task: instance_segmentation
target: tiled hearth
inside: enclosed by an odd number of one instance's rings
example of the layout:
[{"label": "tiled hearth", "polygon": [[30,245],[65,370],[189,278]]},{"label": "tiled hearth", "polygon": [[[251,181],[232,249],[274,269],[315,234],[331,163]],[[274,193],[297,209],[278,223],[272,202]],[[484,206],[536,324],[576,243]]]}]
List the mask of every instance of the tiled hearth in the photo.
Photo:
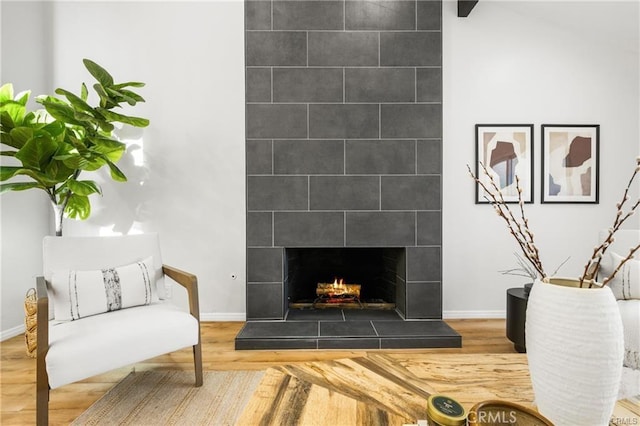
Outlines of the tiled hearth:
[{"label": "tiled hearth", "polygon": [[[284,347],[385,347],[389,344],[427,346],[460,344],[458,336],[442,322],[441,224],[442,78],[441,1],[419,0],[259,0],[245,2],[246,36],[247,305],[247,325],[237,338],[237,348]],[[352,315],[362,315],[339,310],[311,313],[289,311],[285,266],[286,248],[365,248],[401,249],[404,255],[400,273],[391,288],[398,312],[384,318],[353,320]],[[442,341],[445,334],[454,340]]]},{"label": "tiled hearth", "polygon": [[461,337],[444,322],[437,320],[404,321],[395,311],[383,311],[344,309],[325,309],[323,310],[290,310],[285,321],[270,322],[264,321],[248,322],[236,338],[235,349],[374,349],[461,347]]}]

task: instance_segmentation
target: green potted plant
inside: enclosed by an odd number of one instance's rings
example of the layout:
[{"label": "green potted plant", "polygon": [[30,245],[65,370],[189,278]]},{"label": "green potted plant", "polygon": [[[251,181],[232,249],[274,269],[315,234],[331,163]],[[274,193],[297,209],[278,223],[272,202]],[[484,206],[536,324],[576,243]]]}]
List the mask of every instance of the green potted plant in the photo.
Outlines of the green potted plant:
[{"label": "green potted plant", "polygon": [[0,155],[13,158],[0,167],[0,192],[38,189],[46,192],[54,211],[56,235],[61,236],[63,216],[84,220],[91,215],[90,194],[102,194],[99,186],[94,180],[80,180],[82,171],[95,171],[105,166],[109,168],[111,177],[114,181],[125,182],[127,177],[116,165],[126,150],[126,145],[114,137],[115,122],[138,127],[146,127],[150,123],[148,119],[126,115],[113,111],[125,104],[132,106],[144,101],[143,97],[131,89],[145,86],[140,82],[115,83],[113,78],[103,67],[88,59],[84,59],[83,64],[96,81],[92,86],[98,98],[95,107],[88,102],[89,92],[86,85],[82,83],[79,95],[58,87],[55,92],[60,97],[45,95],[35,100],[45,108],[34,111],[26,111],[30,94],[27,90],[14,96],[12,84],[4,84],[0,89],[0,142],[3,146]]}]

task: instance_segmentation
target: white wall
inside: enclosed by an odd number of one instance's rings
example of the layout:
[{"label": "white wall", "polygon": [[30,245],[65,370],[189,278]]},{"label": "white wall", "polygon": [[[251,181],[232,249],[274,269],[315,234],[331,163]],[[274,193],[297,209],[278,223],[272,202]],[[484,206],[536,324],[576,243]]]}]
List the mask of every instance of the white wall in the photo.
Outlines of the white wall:
[{"label": "white wall", "polygon": [[[638,2],[521,2],[480,1],[468,18],[457,18],[455,2],[446,1],[443,8],[444,141],[443,254],[444,313],[446,317],[503,317],[506,303],[505,289],[522,285],[527,279],[501,275],[498,271],[515,267],[515,259],[511,254],[519,249],[503,223],[490,206],[474,204],[474,184],[466,171],[466,164],[474,165],[475,158],[474,125],[478,123],[531,123],[535,125],[535,204],[526,206],[545,267],[550,273],[569,255],[571,260],[559,271],[561,275],[578,276],[591,254],[599,229],[609,227],[613,221],[615,209],[640,152],[639,109],[639,83],[640,11]],[[600,205],[540,205],[540,124],[560,124],[600,124]],[[618,40],[593,28],[606,19],[634,29],[631,39]],[[638,214],[631,223],[636,229],[640,223]]]},{"label": "white wall", "polygon": [[130,180],[125,184],[113,182],[106,178],[106,171],[99,172],[105,196],[95,200],[95,212],[87,222],[67,221],[66,235],[156,232],[160,234],[164,262],[197,274],[200,287],[200,306],[204,319],[243,319],[245,309],[244,71],[244,10],[242,1],[217,1],[213,2],[63,2],[54,5],[53,20],[55,30],[53,80],[56,87],[72,88],[89,77],[82,64],[82,58],[91,58],[106,68],[117,81],[134,80],[146,82],[146,87],[140,90],[147,102],[135,108],[135,114],[149,118],[152,124],[144,130],[130,129],[124,137],[131,140],[130,154],[119,163]]},{"label": "white wall", "polygon": [[[35,286],[35,276],[42,273],[42,238],[49,233],[49,204],[45,193],[41,191],[31,191],[23,193],[5,193],[0,198],[0,340],[22,331],[23,323],[23,301],[27,289]],[[0,85],[10,81],[13,85],[16,92],[32,89],[32,97],[48,91],[48,74],[41,71],[48,68],[50,56],[47,51],[48,30],[49,32],[47,5],[42,3],[25,3],[1,2],[0,7],[0,44],[1,48]],[[10,165],[10,160],[6,157],[0,157],[2,164]]]},{"label": "white wall", "polygon": [[[82,58],[90,58],[102,65],[119,81],[138,80],[148,84],[139,91],[148,101],[129,113],[149,118],[152,124],[146,129],[129,129],[120,135],[130,141],[130,148],[119,165],[130,180],[125,184],[112,182],[103,170],[92,177],[101,183],[104,195],[92,197],[93,215],[87,222],[65,220],[64,235],[105,235],[125,233],[160,232],[164,262],[196,274],[199,279],[202,319],[243,320],[245,310],[245,229],[244,108],[244,13],[242,0],[199,2],[49,2],[48,18],[52,33],[38,39],[51,41],[51,63],[46,67],[33,67],[35,73],[50,76],[49,93],[58,86],[77,92],[82,81],[94,82],[82,64]],[[15,229],[15,234],[32,233],[33,222],[13,200],[28,202],[23,193],[3,195],[3,227]],[[18,238],[3,232],[3,247],[15,242],[15,256],[33,257],[35,266],[30,269],[29,276],[41,270],[41,235],[34,239],[36,250]],[[39,3],[9,2],[4,11],[3,29],[20,14],[30,14],[30,5]],[[3,309],[3,330],[22,324],[22,304],[14,309]],[[17,45],[15,55],[3,49],[2,62],[14,61],[16,70],[26,72],[32,68],[17,59]],[[24,77],[24,86],[33,87],[35,79]],[[15,74],[5,76],[16,82]],[[3,279],[3,290],[10,284]],[[20,304],[25,292],[19,291]],[[23,269],[17,264],[12,270]]]},{"label": "white wall", "polygon": [[[2,1],[2,80],[42,93],[60,87],[77,90],[81,81],[91,81],[80,61],[86,56],[105,66],[119,80],[137,79],[148,83],[142,92],[148,101],[134,112],[151,119],[151,127],[127,134],[133,146],[121,165],[130,180],[127,184],[113,183],[101,173],[96,177],[103,182],[104,198],[93,198],[94,214],[88,222],[66,221],[65,235],[87,235],[159,231],[165,262],[198,274],[203,319],[241,319],[245,311],[244,66],[243,3],[236,0],[200,2],[66,2],[42,3]],[[455,1],[446,0],[443,7],[444,77],[444,311],[448,317],[504,315],[506,288],[522,284],[514,277],[501,276],[497,271],[513,266],[511,253],[517,249],[499,219],[487,206],[473,205],[473,184],[464,167],[474,161],[474,125],[481,122],[528,123],[536,124],[536,172],[539,177],[539,125],[543,123],[592,123],[601,124],[601,203],[597,205],[539,205],[539,183],[536,187],[536,203],[528,209],[545,262],[550,269],[570,254],[571,259],[561,272],[573,275],[582,267],[600,229],[609,225],[618,198],[640,148],[638,93],[639,68],[637,43],[618,43],[618,39],[572,25],[570,31],[543,17],[552,7],[567,8],[560,3],[480,1],[469,18],[456,18]],[[22,297],[41,269],[40,240],[48,231],[49,214],[46,200],[37,193],[2,194],[2,332],[14,330],[22,324]],[[640,28],[637,3],[595,2],[620,19],[632,17]],[[20,45],[14,42],[17,29],[27,19],[32,32],[20,31]],[[24,45],[31,46],[30,55],[23,55]],[[584,4],[573,2],[578,15]]]}]

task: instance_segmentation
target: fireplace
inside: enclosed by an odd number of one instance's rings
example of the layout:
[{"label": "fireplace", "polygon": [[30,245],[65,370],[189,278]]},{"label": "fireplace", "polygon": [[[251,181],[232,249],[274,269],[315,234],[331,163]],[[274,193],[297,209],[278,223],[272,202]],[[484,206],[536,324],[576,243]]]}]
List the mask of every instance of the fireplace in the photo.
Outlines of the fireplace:
[{"label": "fireplace", "polygon": [[[311,246],[248,250],[248,273],[250,277],[247,297],[248,315],[252,315],[236,338],[235,349],[361,349],[461,347],[461,337],[441,319],[441,281],[432,279],[440,277],[440,247],[315,247]],[[345,282],[359,285],[359,300],[336,304],[318,302],[318,291],[323,284],[329,285],[341,277]],[[260,278],[265,282],[250,281]]]},{"label": "fireplace", "polygon": [[285,297],[288,309],[321,309],[336,308],[359,309],[396,309],[397,288],[405,285],[406,279],[403,266],[405,257],[403,248],[342,248],[285,248],[284,273]]},{"label": "fireplace", "polygon": [[[414,348],[460,345],[460,337],[442,321],[442,50],[441,0],[366,1],[336,0],[316,1],[246,0],[245,5],[247,243],[246,302],[247,323],[236,339],[237,349]],[[341,306],[321,309],[313,306],[319,282],[332,283],[337,277],[361,286],[361,299],[394,306],[390,309],[355,309]],[[289,304],[311,299],[312,306],[302,310]],[[303,266],[290,266],[301,258]]]}]

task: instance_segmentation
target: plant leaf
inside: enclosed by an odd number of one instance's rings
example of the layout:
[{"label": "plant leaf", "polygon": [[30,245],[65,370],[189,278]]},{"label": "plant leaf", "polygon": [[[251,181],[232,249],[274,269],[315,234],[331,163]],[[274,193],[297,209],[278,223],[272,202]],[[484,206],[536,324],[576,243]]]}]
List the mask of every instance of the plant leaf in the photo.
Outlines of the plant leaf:
[{"label": "plant leaf", "polygon": [[90,125],[92,124],[96,124],[97,121],[94,116],[91,115],[84,112],[79,111],[75,111],[74,114],[74,118],[78,120],[79,121],[86,123]]},{"label": "plant leaf", "polygon": [[107,93],[102,85],[98,83],[93,85],[94,89],[100,98],[100,107],[105,108],[111,108],[120,106],[112,100]]},{"label": "plant leaf", "polygon": [[97,156],[99,157],[94,157],[88,160],[88,164],[83,168],[83,170],[90,171],[94,171],[99,169],[105,165],[107,164],[107,160],[104,159],[109,157],[101,156]]},{"label": "plant leaf", "polygon": [[115,150],[126,149],[126,144],[120,141],[114,139],[103,137],[90,137],[89,139],[94,145],[94,149],[96,150],[100,149],[102,153],[109,152]]},{"label": "plant leaf", "polygon": [[51,135],[53,137],[57,137],[64,134],[66,128],[63,122],[57,121],[53,121],[53,122],[46,124],[41,130],[45,131]]},{"label": "plant leaf", "polygon": [[107,159],[107,163],[110,169],[112,179],[116,181],[122,182],[126,182],[128,180],[127,179],[123,172],[112,162],[108,160]]},{"label": "plant leaf", "polygon": [[66,167],[73,169],[77,169],[86,170],[86,168],[89,164],[88,160],[82,156],[78,154],[66,154],[62,155],[58,155],[54,156],[55,161],[56,160],[62,161]]},{"label": "plant leaf", "polygon": [[[0,108],[0,112],[8,114],[11,119],[11,128],[22,123],[24,119],[26,108],[25,110],[25,106],[15,101],[12,100],[4,102]],[[5,125],[3,121],[3,126]]]},{"label": "plant leaf", "polygon": [[137,101],[131,97],[127,96],[121,92],[110,88],[106,88],[107,93],[114,99],[119,103],[123,102],[123,101],[128,103],[130,105],[135,105]]},{"label": "plant leaf", "polygon": [[75,219],[78,218],[82,220],[86,219],[90,216],[91,210],[90,202],[88,196],[84,196],[72,193],[69,196],[67,205],[65,209],[65,213],[71,218]]},{"label": "plant leaf", "polygon": [[83,124],[74,117],[74,110],[68,105],[61,102],[54,102],[49,99],[41,99],[39,102],[43,104],[47,112],[53,117],[58,120],[71,124],[77,125],[81,125]]},{"label": "plant leaf", "polygon": [[86,102],[88,98],[88,91],[85,83],[83,82],[81,86],[80,97],[82,100]]},{"label": "plant leaf", "polygon": [[75,169],[70,168],[65,165],[64,162],[54,159],[46,166],[45,171],[46,175],[52,179],[58,182],[63,182],[73,175],[75,171]]},{"label": "plant leaf", "polygon": [[23,106],[26,106],[27,103],[31,93],[31,91],[29,90],[18,93],[16,96],[14,100]]},{"label": "plant leaf", "polygon": [[93,181],[87,180],[79,181],[71,179],[66,182],[68,187],[74,194],[77,194],[83,196],[87,196],[91,194],[96,193],[102,194],[100,187]]},{"label": "plant leaf", "polygon": [[90,60],[85,58],[83,62],[85,66],[90,73],[101,85],[105,87],[111,87],[114,83],[113,77],[102,67],[96,63]]},{"label": "plant leaf", "polygon": [[11,116],[8,111],[4,111],[0,108],[0,125],[2,129],[3,133],[15,127],[15,124]]},{"label": "plant leaf", "polygon": [[9,132],[11,139],[11,143],[7,144],[15,148],[20,149],[31,139],[34,137],[34,133],[33,129],[26,127],[16,127]]},{"label": "plant leaf", "polygon": [[119,90],[125,87],[144,87],[146,83],[140,82],[124,82],[126,83],[121,83],[113,85],[112,88],[116,90]]},{"label": "plant leaf", "polygon": [[23,147],[16,153],[15,157],[21,161],[24,166],[31,168],[42,170],[47,165],[58,149],[58,145],[49,134],[43,132],[35,135],[25,143]]},{"label": "plant leaf", "polygon": [[15,157],[15,155],[17,151],[0,151],[0,155],[5,156]]},{"label": "plant leaf", "polygon": [[120,92],[128,97],[131,98],[137,102],[145,102],[145,100],[143,97],[136,93],[132,91],[125,89],[121,89]]},{"label": "plant leaf", "polygon": [[144,118],[127,116],[110,111],[102,108],[98,108],[99,112],[104,115],[107,120],[124,123],[137,127],[145,127],[149,125],[149,120]]},{"label": "plant leaf", "polygon": [[22,167],[10,166],[0,166],[0,181],[5,181],[11,178],[16,175],[18,171],[22,169]]},{"label": "plant leaf", "polygon": [[13,100],[13,87],[12,83],[7,83],[1,86],[0,87],[0,102],[9,101],[9,100]]},{"label": "plant leaf", "polygon": [[47,189],[36,182],[16,182],[14,183],[8,183],[0,184],[0,194],[8,191],[20,191],[29,189],[34,188]]},{"label": "plant leaf", "polygon": [[83,111],[91,113],[93,112],[93,108],[89,105],[82,99],[71,92],[60,88],[55,90],[55,93],[65,96],[71,105],[77,110]]},{"label": "plant leaf", "polygon": [[110,161],[115,162],[119,161],[122,156],[126,150],[126,145],[122,142],[116,140],[105,138],[90,138],[94,145],[91,150],[100,154],[104,154]]},{"label": "plant leaf", "polygon": [[14,176],[21,175],[27,176],[33,179],[37,182],[44,187],[50,187],[60,183],[60,181],[55,180],[48,176],[36,170],[29,169],[21,167],[0,166],[0,181],[4,181]]}]

